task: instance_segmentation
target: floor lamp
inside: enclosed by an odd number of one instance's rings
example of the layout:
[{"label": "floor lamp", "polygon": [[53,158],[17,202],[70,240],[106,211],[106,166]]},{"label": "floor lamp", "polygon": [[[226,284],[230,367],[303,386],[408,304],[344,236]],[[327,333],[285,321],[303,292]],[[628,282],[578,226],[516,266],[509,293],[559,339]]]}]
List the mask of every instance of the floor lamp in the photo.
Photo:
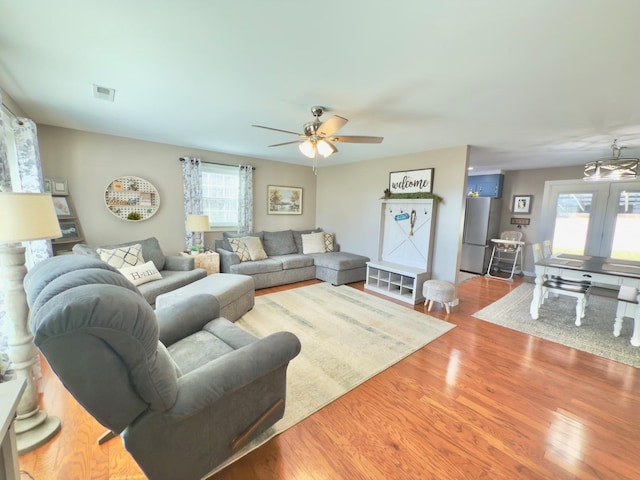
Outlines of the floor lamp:
[{"label": "floor lamp", "polygon": [[61,236],[59,224],[50,194],[28,193],[0,193],[0,278],[3,287],[6,312],[10,327],[8,346],[9,359],[18,380],[26,379],[26,388],[18,405],[15,426],[18,453],[23,454],[44,444],[60,430],[60,420],[56,417],[51,417],[39,409],[37,389],[33,368],[38,359],[36,350],[28,323],[28,307],[23,283],[27,270],[25,264],[25,247],[17,243],[28,241],[57,238]]},{"label": "floor lamp", "polygon": [[209,221],[208,215],[187,215],[186,222],[186,231],[196,233],[195,240],[195,246],[201,247],[199,248],[204,250],[204,236],[203,232],[210,230]]}]

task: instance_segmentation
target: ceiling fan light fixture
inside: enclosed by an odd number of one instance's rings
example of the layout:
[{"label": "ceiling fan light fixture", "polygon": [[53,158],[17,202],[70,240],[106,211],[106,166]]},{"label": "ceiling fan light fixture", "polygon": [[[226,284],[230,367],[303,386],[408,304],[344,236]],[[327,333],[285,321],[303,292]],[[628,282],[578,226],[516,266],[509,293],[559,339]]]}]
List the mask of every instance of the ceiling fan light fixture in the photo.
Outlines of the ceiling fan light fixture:
[{"label": "ceiling fan light fixture", "polygon": [[301,153],[307,157],[312,159],[314,158],[316,154],[316,150],[315,146],[310,140],[306,140],[299,145],[299,149]]},{"label": "ceiling fan light fixture", "polygon": [[316,147],[318,151],[318,152],[322,157],[326,158],[328,157],[337,151],[337,150],[334,145],[333,145],[329,142],[323,139],[317,142]]}]

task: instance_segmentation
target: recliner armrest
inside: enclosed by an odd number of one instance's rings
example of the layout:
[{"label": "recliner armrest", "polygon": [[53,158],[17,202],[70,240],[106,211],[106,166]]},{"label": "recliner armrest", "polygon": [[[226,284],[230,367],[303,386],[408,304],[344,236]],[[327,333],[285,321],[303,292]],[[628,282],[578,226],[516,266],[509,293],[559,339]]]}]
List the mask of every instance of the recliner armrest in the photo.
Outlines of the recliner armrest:
[{"label": "recliner armrest", "polygon": [[188,336],[201,330],[209,322],[220,316],[220,308],[218,300],[212,295],[206,294],[197,294],[184,299],[172,305],[156,310],[156,316],[158,324],[160,341],[167,347],[176,342]]},{"label": "recliner armrest", "polygon": [[164,270],[177,271],[187,271],[195,269],[195,260],[193,257],[183,256],[165,256],[165,261]]},{"label": "recliner armrest", "polygon": [[222,399],[228,394],[285,365],[299,354],[301,347],[299,339],[293,334],[289,332],[277,332],[205,364],[177,379],[179,392],[177,400],[173,407],[164,414],[172,416],[187,416],[192,415]]}]

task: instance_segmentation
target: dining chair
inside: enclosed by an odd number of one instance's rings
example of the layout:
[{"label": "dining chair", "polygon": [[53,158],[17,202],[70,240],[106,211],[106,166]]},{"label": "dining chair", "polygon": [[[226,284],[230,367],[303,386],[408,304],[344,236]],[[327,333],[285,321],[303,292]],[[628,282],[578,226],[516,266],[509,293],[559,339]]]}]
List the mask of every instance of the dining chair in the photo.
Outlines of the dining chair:
[{"label": "dining chair", "polygon": [[552,254],[552,244],[551,240],[544,240],[542,243],[542,249],[544,257],[545,258],[550,257]]},{"label": "dining chair", "polygon": [[[543,278],[542,289],[542,293],[540,297],[540,305],[543,305],[549,294],[570,296],[576,298],[576,316],[575,325],[580,326],[585,315],[585,311],[588,304],[588,299],[590,291],[590,284],[574,280],[554,276],[550,278]],[[532,245],[534,262],[537,263],[545,258],[543,244],[536,243]]]}]

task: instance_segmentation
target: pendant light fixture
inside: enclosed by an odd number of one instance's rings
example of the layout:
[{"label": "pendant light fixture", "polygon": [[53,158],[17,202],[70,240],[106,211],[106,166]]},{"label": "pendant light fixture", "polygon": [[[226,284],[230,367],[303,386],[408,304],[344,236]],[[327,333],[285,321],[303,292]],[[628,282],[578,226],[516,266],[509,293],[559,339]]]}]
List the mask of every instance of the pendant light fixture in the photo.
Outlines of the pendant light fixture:
[{"label": "pendant light fixture", "polygon": [[612,153],[611,157],[599,159],[598,160],[586,163],[584,170],[584,181],[611,181],[636,179],[637,177],[639,158],[622,158],[621,156],[623,147],[619,147],[617,143],[617,139],[611,144]]}]

